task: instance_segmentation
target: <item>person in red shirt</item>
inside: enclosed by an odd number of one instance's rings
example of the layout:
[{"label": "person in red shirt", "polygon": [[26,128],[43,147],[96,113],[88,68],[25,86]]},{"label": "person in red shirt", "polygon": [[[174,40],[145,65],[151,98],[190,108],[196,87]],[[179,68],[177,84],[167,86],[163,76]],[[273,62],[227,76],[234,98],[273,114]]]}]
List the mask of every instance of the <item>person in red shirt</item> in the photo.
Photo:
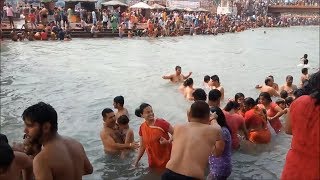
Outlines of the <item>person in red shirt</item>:
[{"label": "person in red shirt", "polygon": [[36,20],[36,16],[33,10],[29,15],[29,19],[31,24],[32,31],[34,28],[33,28],[34,26],[36,30],[37,28]]},{"label": "person in red shirt", "polygon": [[41,39],[42,40],[48,40],[48,33],[44,30],[40,33]]},{"label": "person in red shirt", "polygon": [[139,162],[145,151],[147,151],[149,167],[153,168],[157,168],[164,169],[166,165],[170,158],[172,145],[171,144],[172,139],[168,136],[173,134],[173,128],[170,123],[163,119],[157,118],[154,117],[153,109],[150,105],[146,103],[142,103],[138,109],[136,109],[135,114],[136,116],[144,118],[144,122],[141,125],[139,130],[140,140],[140,147],[138,152],[138,156],[136,160],[134,165],[137,166]]}]

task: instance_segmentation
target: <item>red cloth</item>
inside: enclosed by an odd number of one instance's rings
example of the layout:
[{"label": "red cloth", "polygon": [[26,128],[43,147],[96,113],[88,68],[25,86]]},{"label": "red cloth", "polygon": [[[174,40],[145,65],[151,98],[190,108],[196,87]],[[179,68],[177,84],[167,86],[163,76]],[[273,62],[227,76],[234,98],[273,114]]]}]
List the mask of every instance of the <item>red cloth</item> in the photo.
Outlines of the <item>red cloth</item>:
[{"label": "red cloth", "polygon": [[320,105],[315,106],[315,100],[308,96],[301,96],[292,103],[290,107],[290,114],[289,114],[293,137],[292,138],[291,149],[288,151],[284,168],[282,173],[281,180],[316,180],[320,179],[320,165],[320,123]]},{"label": "red cloth", "polygon": [[40,35],[42,40],[47,40],[48,38],[48,36],[46,32],[41,32],[41,34]]},{"label": "red cloth", "polygon": [[[275,118],[277,119],[274,119],[270,121],[269,122],[271,126],[275,131],[277,133],[279,133],[282,127],[282,126],[281,122],[279,118]],[[271,103],[268,109],[267,110],[267,116],[269,117],[273,117],[278,113],[275,109],[278,105],[276,103],[272,102]]]},{"label": "red cloth", "polygon": [[35,22],[35,15],[32,13],[30,14],[29,15],[30,22]]},{"label": "red cloth", "polygon": [[142,123],[139,130],[139,134],[142,138],[144,144],[146,148],[146,150],[148,157],[149,167],[156,168],[165,168],[166,165],[170,158],[171,152],[171,148],[172,148],[171,144],[160,144],[160,138],[162,137],[168,140],[169,140],[168,129],[169,131],[170,124],[166,121],[162,119],[156,119],[154,125],[152,126],[148,126],[146,122]]},{"label": "red cloth", "polygon": [[227,124],[231,131],[232,143],[232,148],[234,149],[238,149],[240,145],[240,142],[238,136],[238,131],[241,126],[244,122],[244,118],[241,115],[237,114],[230,114],[229,112],[223,111],[226,119]]}]

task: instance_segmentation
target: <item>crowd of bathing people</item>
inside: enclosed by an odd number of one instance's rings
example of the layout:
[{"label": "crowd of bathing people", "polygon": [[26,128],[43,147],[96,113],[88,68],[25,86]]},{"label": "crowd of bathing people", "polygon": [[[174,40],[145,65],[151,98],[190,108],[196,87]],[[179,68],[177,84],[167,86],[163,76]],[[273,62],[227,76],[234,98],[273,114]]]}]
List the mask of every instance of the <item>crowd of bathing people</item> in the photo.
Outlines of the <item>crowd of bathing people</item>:
[{"label": "crowd of bathing people", "polygon": [[[106,108],[102,110],[102,128],[100,135],[105,153],[118,153],[124,159],[131,150],[138,149],[134,166],[139,166],[140,159],[147,152],[149,168],[163,169],[162,179],[211,179],[227,179],[232,171],[232,151],[240,148],[240,136],[254,144],[266,144],[271,142],[271,130],[278,134],[282,131],[292,135],[292,143],[287,155],[281,178],[282,180],[320,179],[319,168],[320,154],[319,150],[320,100],[320,70],[309,76],[307,68],[303,68],[299,85],[294,85],[292,76],[288,75],[284,84],[279,88],[272,76],[266,77],[264,85],[256,85],[261,92],[258,98],[247,97],[242,93],[235,94],[234,99],[229,99],[225,107],[219,107],[224,98],[224,89],[217,75],[209,76],[204,76],[203,88],[193,88],[192,71],[187,75],[182,74],[181,67],[177,66],[174,74],[162,76],[163,78],[182,85],[179,90],[187,100],[194,101],[186,113],[188,118],[184,124],[172,125],[169,121],[155,116],[152,106],[147,103],[142,103],[135,111],[135,115],[143,120],[139,129],[140,142],[135,141],[134,132],[129,126],[130,118],[123,96],[116,96],[113,101],[114,108]],[[80,142],[71,138],[58,134],[58,114],[52,106],[42,101],[25,109],[22,115],[24,123],[24,142],[9,144],[5,135],[0,135],[0,179],[30,179],[34,178],[38,180],[57,179],[81,179],[81,176],[92,173],[93,169]],[[283,114],[287,114],[284,127],[279,119]],[[301,60],[305,63],[309,63],[306,54]],[[273,103],[272,96],[280,97]],[[209,175],[204,173],[209,166]],[[209,90],[208,96],[204,88]]]},{"label": "crowd of bathing people", "polygon": [[[209,34],[216,35],[219,33],[232,33],[260,27],[287,27],[293,25],[320,25],[319,15],[311,16],[299,16],[277,17],[268,16],[261,12],[266,12],[266,10],[261,10],[251,13],[243,13],[236,15],[220,15],[207,12],[170,11],[164,10],[152,11],[147,18],[140,10],[127,10],[120,13],[120,9],[108,10],[95,10],[90,12],[83,9],[76,10],[80,13],[81,23],[74,23],[74,27],[70,26],[70,23],[73,12],[70,8],[66,10],[62,8],[57,7],[51,12],[44,7],[40,8],[29,7],[22,11],[25,16],[25,23],[20,30],[14,29],[11,34],[12,41],[22,41],[25,39],[34,40],[65,40],[63,39],[71,40],[70,31],[74,29],[79,29],[91,33],[92,37],[97,37],[100,32],[104,32],[108,29],[112,29],[112,33],[118,33],[120,38],[126,36],[130,38],[135,36],[139,37],[144,36],[154,37],[171,36],[180,36],[184,35],[185,29],[189,28],[189,35],[204,34]],[[8,17],[13,16],[12,7],[9,5],[6,11]],[[10,19],[10,27],[15,27],[11,17]],[[262,9],[267,6],[257,6]],[[54,18],[47,18],[51,16]]]}]

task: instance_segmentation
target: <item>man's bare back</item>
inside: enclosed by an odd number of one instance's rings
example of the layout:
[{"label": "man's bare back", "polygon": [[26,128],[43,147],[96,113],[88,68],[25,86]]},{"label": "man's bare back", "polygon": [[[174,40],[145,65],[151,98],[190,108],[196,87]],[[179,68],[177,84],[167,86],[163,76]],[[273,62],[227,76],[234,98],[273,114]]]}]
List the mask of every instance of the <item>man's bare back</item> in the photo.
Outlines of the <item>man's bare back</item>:
[{"label": "man's bare back", "polygon": [[25,174],[23,179],[26,180],[31,180],[33,176],[32,171],[32,159],[30,158],[25,154],[21,152],[16,152],[15,150],[14,155],[15,157],[10,166],[8,170],[5,174],[0,174],[0,180],[20,180],[22,174],[21,173],[22,171],[26,171],[23,173]]},{"label": "man's bare back", "polygon": [[215,143],[218,139],[217,138],[221,132],[221,129],[217,126],[199,123],[197,122],[190,122],[185,125],[178,125],[174,127],[173,141],[172,146],[171,156],[166,168],[176,173],[195,178],[204,179],[204,170],[206,169],[208,162],[208,158],[213,152]]},{"label": "man's bare back", "polygon": [[270,94],[272,96],[279,97],[280,96],[278,92],[272,87],[265,85],[263,85],[260,90],[260,92],[266,92]]},{"label": "man's bare back", "polygon": [[39,154],[35,158],[33,162],[34,171],[35,179],[40,180],[51,180],[55,179],[64,180],[81,180],[83,175],[90,174],[93,172],[93,168],[86,155],[83,146],[78,142],[70,138],[64,137],[58,135],[46,144],[44,146]]}]

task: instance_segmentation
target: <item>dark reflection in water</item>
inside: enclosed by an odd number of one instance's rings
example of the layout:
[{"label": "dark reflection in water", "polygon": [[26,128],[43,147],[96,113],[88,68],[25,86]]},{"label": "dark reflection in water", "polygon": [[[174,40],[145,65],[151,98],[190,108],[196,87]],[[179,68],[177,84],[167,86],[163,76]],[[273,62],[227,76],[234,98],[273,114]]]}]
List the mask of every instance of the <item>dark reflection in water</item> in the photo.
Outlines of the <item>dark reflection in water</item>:
[{"label": "dark reflection in water", "polygon": [[[1,133],[7,134],[10,142],[22,140],[23,130],[23,122],[20,117],[24,109],[32,104],[42,101],[50,103],[57,111],[59,115],[59,133],[77,139],[83,144],[88,156],[94,167],[94,174],[86,176],[83,179],[148,179],[155,180],[161,177],[149,170],[146,154],[141,160],[141,165],[135,169],[131,166],[135,158],[135,154],[131,154],[124,160],[117,156],[105,155],[100,139],[99,134],[102,124],[101,111],[107,107],[112,107],[113,98],[118,95],[123,95],[125,99],[125,105],[130,114],[130,127],[135,131],[135,139],[138,140],[138,129],[143,120],[133,116],[134,109],[142,102],[150,103],[153,107],[156,116],[167,119],[172,125],[187,122],[186,112],[191,103],[184,100],[177,90],[178,86],[173,85],[161,79],[162,75],[172,73],[176,65],[180,65],[184,73],[193,72],[192,76],[196,87],[201,87],[204,75],[218,74],[225,89],[225,99],[233,98],[235,93],[242,92],[247,96],[255,98],[259,95],[254,86],[262,83],[266,76],[272,74],[279,85],[283,84],[287,75],[293,75],[295,84],[299,84],[300,70],[297,66],[303,54],[308,53],[311,67],[319,67],[319,38],[318,27],[293,27],[285,29],[261,29],[239,33],[214,36],[187,36],[172,38],[148,39],[150,38],[124,39],[113,38],[107,39],[77,39],[67,42],[13,42],[9,41],[1,42],[1,74],[0,78],[1,86]],[[244,141],[239,151],[233,153],[232,159],[233,169],[230,179],[279,179],[283,167],[285,156],[291,142],[291,137],[282,133],[276,135],[272,132],[272,142],[267,145],[254,145]],[[269,32],[264,35],[263,30]],[[314,73],[314,68],[309,70]]]}]

